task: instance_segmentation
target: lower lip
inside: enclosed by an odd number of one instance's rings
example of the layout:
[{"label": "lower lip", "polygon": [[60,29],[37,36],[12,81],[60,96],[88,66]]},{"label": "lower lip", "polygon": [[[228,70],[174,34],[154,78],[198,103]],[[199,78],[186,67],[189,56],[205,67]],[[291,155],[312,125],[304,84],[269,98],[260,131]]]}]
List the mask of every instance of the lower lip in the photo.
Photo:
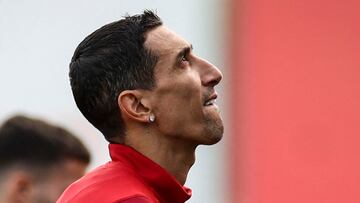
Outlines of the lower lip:
[{"label": "lower lip", "polygon": [[209,108],[217,108],[219,107],[215,104],[210,104],[212,105],[207,105],[204,107]]}]

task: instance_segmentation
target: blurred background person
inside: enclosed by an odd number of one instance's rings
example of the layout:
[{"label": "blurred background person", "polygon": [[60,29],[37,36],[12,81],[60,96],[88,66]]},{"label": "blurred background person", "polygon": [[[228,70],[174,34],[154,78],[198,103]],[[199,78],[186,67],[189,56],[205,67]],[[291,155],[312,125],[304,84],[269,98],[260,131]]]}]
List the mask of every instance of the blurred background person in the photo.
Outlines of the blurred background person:
[{"label": "blurred background person", "polygon": [[23,202],[32,203],[53,203],[68,185],[83,175],[90,161],[90,155],[88,150],[78,138],[64,128],[50,124],[44,121],[27,117],[21,115],[17,115],[5,121],[0,128],[0,203],[19,203]]}]

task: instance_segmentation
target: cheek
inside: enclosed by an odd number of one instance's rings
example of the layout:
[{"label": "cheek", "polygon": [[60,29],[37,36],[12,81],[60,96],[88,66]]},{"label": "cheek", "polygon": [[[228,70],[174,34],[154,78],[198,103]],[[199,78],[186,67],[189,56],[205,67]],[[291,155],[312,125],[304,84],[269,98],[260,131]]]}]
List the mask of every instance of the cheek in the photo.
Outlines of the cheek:
[{"label": "cheek", "polygon": [[172,128],[171,124],[177,125],[181,125],[181,123],[192,121],[196,115],[202,112],[199,109],[199,105],[198,99],[194,99],[190,94],[187,97],[185,94],[181,96],[183,97],[175,96],[170,96],[165,98],[158,104],[156,112],[158,118],[159,124],[163,124],[169,126],[167,127]]},{"label": "cheek", "polygon": [[180,80],[173,80],[175,81],[168,80],[163,84],[159,85],[155,95],[156,105],[157,108],[165,108],[170,110],[173,109],[178,109],[178,108],[182,109],[191,108],[201,103],[201,91],[200,93],[201,88],[197,81],[191,78],[187,78]]},{"label": "cheek", "polygon": [[198,120],[201,120],[202,114],[202,102],[200,88],[196,88],[193,86],[185,86],[178,85],[167,91],[163,91],[157,98],[157,102],[155,110],[158,118],[159,127],[166,131],[170,131],[176,129],[182,128],[181,125],[187,125],[190,123],[194,123]]}]

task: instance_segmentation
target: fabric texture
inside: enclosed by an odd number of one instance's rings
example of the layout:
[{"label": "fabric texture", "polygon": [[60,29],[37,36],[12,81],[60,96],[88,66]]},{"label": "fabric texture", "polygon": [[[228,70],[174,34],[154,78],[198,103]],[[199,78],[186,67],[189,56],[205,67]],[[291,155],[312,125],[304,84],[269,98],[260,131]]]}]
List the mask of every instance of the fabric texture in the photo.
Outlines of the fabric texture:
[{"label": "fabric texture", "polygon": [[111,161],[97,168],[69,186],[60,197],[57,203],[134,203],[182,203],[189,199],[192,193],[191,189],[181,185],[173,176],[160,166],[132,148],[121,144],[110,144],[109,147]]}]

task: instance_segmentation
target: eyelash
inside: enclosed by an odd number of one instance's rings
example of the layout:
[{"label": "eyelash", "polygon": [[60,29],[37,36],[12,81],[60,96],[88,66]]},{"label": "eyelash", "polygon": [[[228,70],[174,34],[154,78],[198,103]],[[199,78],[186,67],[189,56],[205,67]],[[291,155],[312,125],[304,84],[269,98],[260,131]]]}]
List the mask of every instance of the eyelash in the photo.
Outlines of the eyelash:
[{"label": "eyelash", "polygon": [[189,60],[187,55],[183,55],[181,58],[180,62],[182,63],[186,62],[189,63]]},{"label": "eyelash", "polygon": [[181,60],[182,62],[187,61],[188,61],[186,57],[187,56],[182,56]]}]

